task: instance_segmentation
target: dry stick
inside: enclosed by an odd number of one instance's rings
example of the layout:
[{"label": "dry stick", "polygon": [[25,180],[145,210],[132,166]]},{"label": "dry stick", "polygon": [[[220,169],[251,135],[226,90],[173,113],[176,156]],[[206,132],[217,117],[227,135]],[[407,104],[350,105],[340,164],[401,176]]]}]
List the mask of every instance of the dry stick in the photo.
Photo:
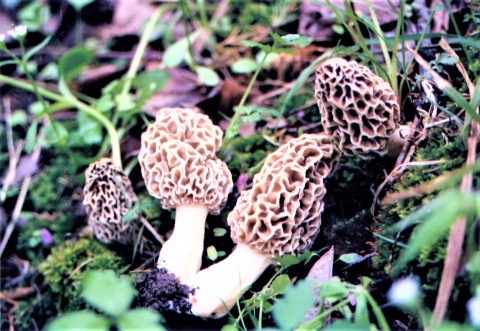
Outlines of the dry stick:
[{"label": "dry stick", "polygon": [[[459,266],[465,232],[466,222],[466,218],[462,216],[456,220],[451,229],[447,246],[445,261],[438,293],[433,315],[433,324],[439,324],[443,319],[447,309],[449,299],[453,288],[454,282]],[[479,139],[478,135],[480,134],[478,123],[472,120],[470,136],[468,139],[468,151],[466,165],[469,166],[475,163],[476,149]],[[444,79],[430,67],[423,57],[407,46],[408,50],[414,55],[416,61],[426,70],[431,74],[434,81],[442,91],[452,87],[450,83]],[[471,190],[473,175],[470,173],[463,177],[460,189],[464,192]],[[469,87],[471,97],[475,91],[471,87],[474,85],[469,81],[468,76],[464,76],[468,84],[470,82]],[[441,40],[441,46],[448,49],[449,47],[445,40]],[[451,47],[449,50],[450,54],[455,54]],[[463,75],[467,73],[464,71],[460,70]]]},{"label": "dry stick", "polygon": [[[453,287],[455,278],[458,272],[466,226],[466,216],[461,216],[454,223],[451,230],[447,247],[445,261],[438,293],[433,313],[433,322],[439,324],[443,319],[446,313],[448,303]],[[466,162],[467,166],[474,164],[476,157],[476,148],[479,142],[480,128],[480,123],[472,120],[469,139],[468,137],[468,152]],[[439,44],[448,54],[458,59],[457,67],[466,81],[470,94],[472,98],[475,89],[457,55],[443,37]],[[473,177],[472,172],[463,177],[460,189],[464,192],[471,191]]]}]

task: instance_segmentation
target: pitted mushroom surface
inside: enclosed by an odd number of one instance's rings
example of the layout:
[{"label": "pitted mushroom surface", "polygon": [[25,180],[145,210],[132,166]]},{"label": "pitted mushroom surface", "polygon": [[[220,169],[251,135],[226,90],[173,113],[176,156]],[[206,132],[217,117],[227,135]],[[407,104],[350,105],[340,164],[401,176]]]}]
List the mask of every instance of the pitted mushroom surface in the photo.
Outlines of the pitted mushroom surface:
[{"label": "pitted mushroom surface", "polygon": [[310,248],[320,229],[321,220],[320,216],[324,206],[322,199],[325,194],[324,179],[331,174],[330,170],[338,165],[340,154],[331,144],[328,136],[321,134],[306,134],[298,138],[292,139],[268,156],[260,172],[255,176],[251,190],[242,192],[233,211],[228,216],[232,239],[237,245],[234,251],[224,260],[198,273],[194,283],[194,292],[190,295],[192,313],[199,316],[218,318],[224,316],[235,303],[242,290],[252,284],[270,264],[274,263],[273,258],[284,254],[300,254]]},{"label": "pitted mushroom surface", "polygon": [[379,155],[384,155],[388,152],[387,141],[397,128],[400,117],[400,109],[395,94],[389,85],[366,67],[354,61],[347,61],[341,58],[332,58],[320,63],[316,71],[315,94],[325,132],[330,135],[344,153],[348,155],[354,154],[366,159]]},{"label": "pitted mushroom surface", "polygon": [[[190,144],[200,155],[210,158],[215,158],[215,152],[221,147],[223,132],[218,126],[214,125],[207,115],[196,113],[194,110],[186,108],[163,108],[158,111],[155,121],[149,125],[147,129],[142,135],[142,147],[140,153],[139,158],[145,158],[147,154],[154,154],[160,145],[168,141],[175,140],[181,141]],[[150,170],[146,166],[145,171]]]},{"label": "pitted mushroom surface", "polygon": [[88,225],[92,228],[97,239],[105,243],[109,243],[114,240],[122,242],[126,242],[131,241],[132,226],[131,222],[123,222],[122,217],[134,206],[138,199],[133,190],[131,182],[121,169],[114,165],[113,161],[108,158],[103,158],[98,161],[91,164],[86,171],[86,183],[84,187],[84,197],[83,204],[85,205],[88,216]]},{"label": "pitted mushroom surface", "polygon": [[254,178],[252,189],[243,192],[237,201],[236,207],[228,216],[232,239],[236,243],[244,243],[257,251],[272,257],[288,254],[298,254],[309,249],[320,228],[321,220],[319,216],[324,209],[323,198],[326,192],[323,179],[327,177],[338,167],[340,155],[330,142],[329,137],[323,134],[305,134],[297,138],[291,140],[269,155],[261,171]]}]

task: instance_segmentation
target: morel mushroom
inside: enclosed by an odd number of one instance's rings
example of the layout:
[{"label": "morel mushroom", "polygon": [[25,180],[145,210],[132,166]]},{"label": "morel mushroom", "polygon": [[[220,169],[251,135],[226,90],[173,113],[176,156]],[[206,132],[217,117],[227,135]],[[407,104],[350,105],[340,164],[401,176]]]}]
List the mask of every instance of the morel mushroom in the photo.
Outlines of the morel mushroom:
[{"label": "morel mushroom", "polygon": [[354,61],[347,61],[341,58],[331,58],[321,63],[316,70],[315,94],[325,132],[338,144],[341,151],[348,155],[354,154],[364,159],[372,158],[377,155],[384,155],[388,152],[387,141],[397,128],[400,115],[400,109],[395,94],[390,86],[366,67]]},{"label": "morel mushroom", "polygon": [[86,171],[86,183],[84,187],[84,195],[83,204],[85,205],[88,216],[88,225],[92,228],[96,238],[105,243],[111,243],[113,240],[125,243],[131,241],[132,229],[132,222],[124,222],[122,219],[138,200],[133,190],[131,182],[128,177],[120,168],[114,165],[112,159],[108,158],[103,158],[98,161],[91,164]]},{"label": "morel mushroom", "polygon": [[229,193],[232,189],[233,185],[231,174],[224,162],[215,158],[215,151],[220,147],[221,137],[221,130],[217,127],[204,115],[194,113],[192,110],[170,109],[167,117],[164,110],[142,135],[142,143],[139,158],[143,176],[150,194],[160,199],[163,208],[170,210],[176,209],[175,224],[172,235],[162,247],[157,265],[158,268],[165,268],[176,276],[181,284],[191,285],[193,280],[201,265],[206,217],[208,213],[219,214],[226,202]]},{"label": "morel mushroom", "polygon": [[252,189],[242,192],[233,211],[228,215],[228,222],[231,228],[231,237],[237,245],[234,251],[224,260],[198,273],[193,286],[194,291],[190,296],[192,313],[199,316],[218,318],[224,315],[234,305],[239,294],[256,280],[270,264],[274,263],[274,258],[286,254],[298,255],[310,248],[320,229],[321,220],[320,216],[324,207],[323,198],[325,194],[324,179],[329,176],[338,164],[340,155],[331,143],[330,138],[323,134],[305,134],[298,138],[292,139],[268,156],[266,161],[259,174],[255,175]]}]

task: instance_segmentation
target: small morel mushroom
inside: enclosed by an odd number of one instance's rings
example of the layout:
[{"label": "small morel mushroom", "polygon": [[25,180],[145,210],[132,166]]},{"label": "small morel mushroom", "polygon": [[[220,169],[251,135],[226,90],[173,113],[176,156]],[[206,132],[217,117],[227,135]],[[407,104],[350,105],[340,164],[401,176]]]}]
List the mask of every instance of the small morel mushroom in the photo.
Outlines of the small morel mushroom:
[{"label": "small morel mushroom", "polygon": [[390,86],[366,67],[354,61],[347,61],[341,58],[331,58],[321,63],[316,70],[315,94],[325,132],[337,143],[342,152],[348,155],[357,155],[364,159],[372,158],[377,155],[384,155],[388,152],[387,141],[397,128],[400,117],[400,109],[395,94]]},{"label": "small morel mushroom", "polygon": [[88,216],[88,225],[92,228],[96,238],[105,243],[111,243],[113,240],[125,243],[132,240],[132,222],[124,222],[122,219],[138,200],[133,190],[131,182],[122,170],[114,164],[110,158],[103,158],[91,164],[86,170],[86,182],[84,188],[84,195],[83,204],[85,205]]},{"label": "small morel mushroom", "polygon": [[175,275],[181,284],[191,285],[193,280],[201,265],[205,227],[205,221],[208,213],[219,214],[226,202],[229,193],[232,189],[233,185],[231,174],[224,162],[215,158],[215,151],[219,149],[221,141],[221,130],[213,124],[205,115],[197,114],[190,109],[169,109],[168,115],[162,109],[161,113],[142,135],[142,144],[139,156],[139,160],[148,191],[151,195],[160,199],[163,208],[170,210],[175,209],[176,213],[173,233],[161,249],[157,267],[166,269]]},{"label": "small morel mushroom", "polygon": [[222,317],[234,305],[239,294],[256,280],[270,264],[274,263],[274,258],[286,254],[298,255],[309,249],[320,230],[321,220],[320,216],[324,207],[323,198],[325,194],[324,180],[338,166],[340,155],[331,143],[329,136],[322,134],[305,134],[298,138],[292,139],[268,156],[260,172],[255,176],[251,190],[242,192],[233,211],[228,215],[228,222],[231,228],[231,237],[237,245],[234,251],[224,260],[198,273],[193,286],[194,292],[189,296],[192,303],[191,311],[194,315],[217,318]]}]

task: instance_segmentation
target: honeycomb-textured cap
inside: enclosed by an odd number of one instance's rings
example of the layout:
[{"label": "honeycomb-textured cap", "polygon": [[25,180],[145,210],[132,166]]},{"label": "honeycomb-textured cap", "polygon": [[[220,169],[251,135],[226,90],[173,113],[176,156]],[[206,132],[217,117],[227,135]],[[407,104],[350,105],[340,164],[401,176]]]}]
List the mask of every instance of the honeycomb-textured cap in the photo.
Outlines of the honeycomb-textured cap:
[{"label": "honeycomb-textured cap", "polygon": [[196,113],[194,110],[186,108],[163,108],[158,111],[155,121],[149,125],[147,129],[142,135],[141,140],[142,144],[139,158],[148,157],[144,154],[151,154],[155,152],[161,144],[171,140],[176,140],[184,142],[190,145],[199,153],[205,157],[211,158],[215,157],[215,152],[221,147],[223,132],[218,126],[214,125],[207,115]]},{"label": "honeycomb-textured cap", "polygon": [[208,207],[211,214],[218,214],[225,204],[229,193],[233,187],[231,173],[224,162],[215,158],[205,158],[189,144],[178,140],[171,140],[158,145],[155,150],[150,152],[139,159],[143,176],[146,182],[147,189],[152,196],[161,199],[162,207],[166,209],[174,209],[177,205],[196,204],[204,204]]},{"label": "honeycomb-textured cap", "polygon": [[325,134],[305,134],[298,138],[292,139],[268,156],[262,170],[254,177],[252,189],[242,192],[233,211],[228,215],[228,220],[231,230],[231,236],[234,242],[247,244],[252,249],[272,257],[280,256],[284,254],[300,254],[310,248],[320,229],[321,220],[320,216],[324,207],[323,198],[326,192],[323,180],[331,174],[331,169],[337,167],[341,155],[332,145]]},{"label": "honeycomb-textured cap", "polygon": [[121,169],[115,166],[113,162],[110,158],[103,158],[91,164],[86,170],[86,182],[84,188],[84,195],[83,204],[85,205],[88,216],[88,223],[92,228],[97,239],[105,243],[109,243],[113,240],[123,242],[127,242],[131,240],[132,226],[132,222],[123,222],[122,218],[135,204],[138,200],[133,190],[131,182]]},{"label": "honeycomb-textured cap", "polygon": [[400,109],[395,94],[390,86],[366,67],[354,61],[347,61],[341,58],[332,58],[321,63],[316,70],[315,94],[325,132],[329,134],[343,152],[348,155],[354,154],[366,159],[379,155],[385,155],[387,151],[387,140],[397,128],[400,116]]}]

